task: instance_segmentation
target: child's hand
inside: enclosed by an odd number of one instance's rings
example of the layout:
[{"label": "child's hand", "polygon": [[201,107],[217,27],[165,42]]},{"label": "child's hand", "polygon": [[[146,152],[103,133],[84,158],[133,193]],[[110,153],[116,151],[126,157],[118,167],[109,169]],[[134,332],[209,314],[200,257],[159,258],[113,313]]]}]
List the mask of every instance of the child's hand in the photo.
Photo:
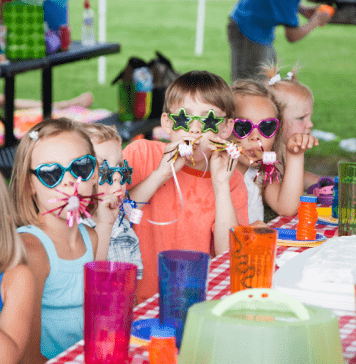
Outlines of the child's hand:
[{"label": "child's hand", "polygon": [[297,133],[291,136],[288,140],[286,146],[286,150],[290,153],[295,155],[305,153],[306,149],[311,149],[314,145],[318,147],[319,143],[318,139],[309,134],[305,134]]},{"label": "child's hand", "polygon": [[269,228],[269,226],[267,224],[260,220],[256,220],[254,223],[250,224],[251,227],[260,228]]},{"label": "child's hand", "polygon": [[97,218],[97,223],[106,224],[112,226],[119,214],[119,209],[120,203],[119,199],[123,196],[121,190],[111,194],[105,194],[98,203]]},{"label": "child's hand", "polygon": [[[172,177],[172,173],[171,164],[173,161],[173,164],[175,172],[179,172],[186,162],[186,157],[181,157],[177,149],[178,145],[185,140],[189,140],[193,143],[197,138],[190,136],[186,136],[180,140],[167,144],[164,150],[164,154],[158,168],[157,169],[162,175],[167,180]],[[178,152],[178,155],[174,163],[173,160],[176,152]]]},{"label": "child's hand", "polygon": [[331,12],[322,10],[321,11],[320,6],[314,13],[311,19],[311,21],[315,22],[317,25],[318,26],[323,26],[330,22],[330,21],[332,17],[333,16]]},{"label": "child's hand", "polygon": [[[218,147],[213,144],[207,146],[213,151],[209,163],[212,182],[224,183],[229,181],[236,167],[238,159],[231,160],[229,155],[226,150],[222,151],[217,151]],[[218,137],[212,137],[211,140],[218,143],[227,143],[227,141]],[[231,161],[232,162],[231,171],[230,169]]]}]

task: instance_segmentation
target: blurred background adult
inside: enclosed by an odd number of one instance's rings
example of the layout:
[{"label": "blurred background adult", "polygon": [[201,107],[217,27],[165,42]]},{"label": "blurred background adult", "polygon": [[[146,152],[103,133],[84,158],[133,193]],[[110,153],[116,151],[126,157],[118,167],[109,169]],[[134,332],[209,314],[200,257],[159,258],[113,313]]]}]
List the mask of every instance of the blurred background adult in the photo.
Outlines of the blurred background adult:
[{"label": "blurred background adult", "polygon": [[[320,10],[318,5],[309,7],[301,5],[299,0],[241,0],[236,3],[229,16],[228,31],[228,37],[230,45],[231,73],[231,81],[243,78],[260,78],[264,77],[259,74],[261,65],[270,62],[276,62],[276,52],[273,45],[275,37],[275,27],[278,25],[283,25],[285,29],[285,34],[287,41],[293,43],[302,39],[318,26],[322,26],[326,24],[330,21],[332,16],[327,12]],[[303,25],[299,25],[298,12],[308,19],[307,23]]]}]

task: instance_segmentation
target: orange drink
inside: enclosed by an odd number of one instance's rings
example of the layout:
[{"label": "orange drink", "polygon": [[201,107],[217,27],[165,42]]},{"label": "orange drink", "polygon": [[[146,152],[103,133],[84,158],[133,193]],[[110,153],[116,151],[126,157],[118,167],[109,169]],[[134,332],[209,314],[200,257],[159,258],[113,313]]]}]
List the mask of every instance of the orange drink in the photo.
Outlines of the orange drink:
[{"label": "orange drink", "polygon": [[238,226],[230,229],[230,245],[231,293],[250,288],[271,288],[273,275],[277,241],[277,231],[269,228],[254,228],[250,226]]}]

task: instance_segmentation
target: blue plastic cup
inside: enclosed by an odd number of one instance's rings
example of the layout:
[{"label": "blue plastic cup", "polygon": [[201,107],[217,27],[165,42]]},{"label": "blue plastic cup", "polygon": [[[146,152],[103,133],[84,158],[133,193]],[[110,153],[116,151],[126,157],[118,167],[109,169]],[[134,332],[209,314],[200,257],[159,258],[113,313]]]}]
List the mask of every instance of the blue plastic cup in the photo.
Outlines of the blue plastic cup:
[{"label": "blue plastic cup", "polygon": [[194,304],[206,300],[207,283],[207,279],[209,268],[209,255],[201,252],[180,250],[162,251],[158,256],[159,302],[159,316],[160,324],[170,326],[175,329],[176,341],[177,347],[179,348],[182,340],[183,332],[188,310]]}]

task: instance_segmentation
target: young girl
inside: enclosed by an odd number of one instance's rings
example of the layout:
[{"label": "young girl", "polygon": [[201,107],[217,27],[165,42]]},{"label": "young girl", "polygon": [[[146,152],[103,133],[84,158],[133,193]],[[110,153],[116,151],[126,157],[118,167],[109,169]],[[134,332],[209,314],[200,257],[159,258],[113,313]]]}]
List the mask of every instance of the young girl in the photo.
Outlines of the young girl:
[{"label": "young girl", "polygon": [[89,136],[93,144],[99,167],[99,176],[98,193],[102,193],[101,200],[98,204],[98,208],[92,219],[86,219],[83,222],[95,228],[99,237],[99,242],[97,256],[97,260],[103,260],[127,262],[136,264],[138,268],[137,275],[137,279],[142,279],[143,267],[138,238],[128,220],[122,217],[122,211],[119,211],[119,206],[125,197],[127,184],[131,184],[131,178],[132,170],[124,160],[122,150],[122,141],[120,135],[118,134],[115,126],[110,126],[99,123],[82,123],[82,128]]},{"label": "young girl", "polygon": [[[43,363],[57,355],[75,343],[83,337],[83,265],[95,258],[98,236],[94,230],[77,224],[75,218],[71,225],[67,220],[68,205],[61,211],[61,206],[67,202],[59,200],[77,193],[82,196],[90,196],[96,193],[98,174],[93,146],[89,138],[76,123],[66,119],[49,120],[37,124],[26,133],[19,144],[15,157],[13,174],[11,184],[16,221],[23,240],[28,253],[29,265],[36,278],[34,315],[30,343],[25,356],[25,363]],[[93,198],[83,198],[81,202],[88,212],[92,212],[89,206]]]},{"label": "young girl", "polygon": [[27,260],[26,253],[19,236],[16,231],[16,227],[13,219],[14,217],[9,195],[5,181],[0,173],[0,191],[1,195],[0,204],[0,285],[1,289],[0,302],[0,363],[20,363],[25,351],[30,335],[30,331],[33,314],[34,298],[34,277],[27,265]]},{"label": "young girl", "polygon": [[[283,129],[279,146],[277,152],[279,158],[285,163],[286,155],[286,145],[289,138],[296,133],[310,134],[313,127],[311,119],[313,112],[313,95],[310,89],[305,85],[299,82],[297,78],[298,66],[294,66],[291,72],[288,72],[286,78],[281,79],[279,72],[280,67],[273,63],[263,66],[262,71],[268,80],[267,88],[271,91],[278,101],[281,106],[281,116],[283,120]],[[304,171],[304,189],[306,190],[312,185],[318,183],[320,177],[310,172]]]},{"label": "young girl", "polygon": [[[259,170],[262,153],[278,149],[283,128],[279,110],[279,106],[272,94],[259,81],[249,80],[236,80],[232,86],[235,97],[236,113],[237,117],[234,122],[234,127],[231,139],[239,143],[243,149],[243,153],[236,168],[244,175],[245,182],[248,187],[249,199],[249,222],[258,224],[263,216],[262,200],[258,197],[260,192],[256,187],[254,180]],[[278,181],[275,175],[272,183],[262,183],[262,198],[277,214],[287,216],[296,214],[299,203],[299,199],[303,192],[304,151],[314,145],[318,145],[318,141],[309,134],[296,133],[289,137],[286,147],[286,161],[283,180]],[[277,162],[276,167],[282,169]],[[262,174],[258,179],[261,181]]]}]

